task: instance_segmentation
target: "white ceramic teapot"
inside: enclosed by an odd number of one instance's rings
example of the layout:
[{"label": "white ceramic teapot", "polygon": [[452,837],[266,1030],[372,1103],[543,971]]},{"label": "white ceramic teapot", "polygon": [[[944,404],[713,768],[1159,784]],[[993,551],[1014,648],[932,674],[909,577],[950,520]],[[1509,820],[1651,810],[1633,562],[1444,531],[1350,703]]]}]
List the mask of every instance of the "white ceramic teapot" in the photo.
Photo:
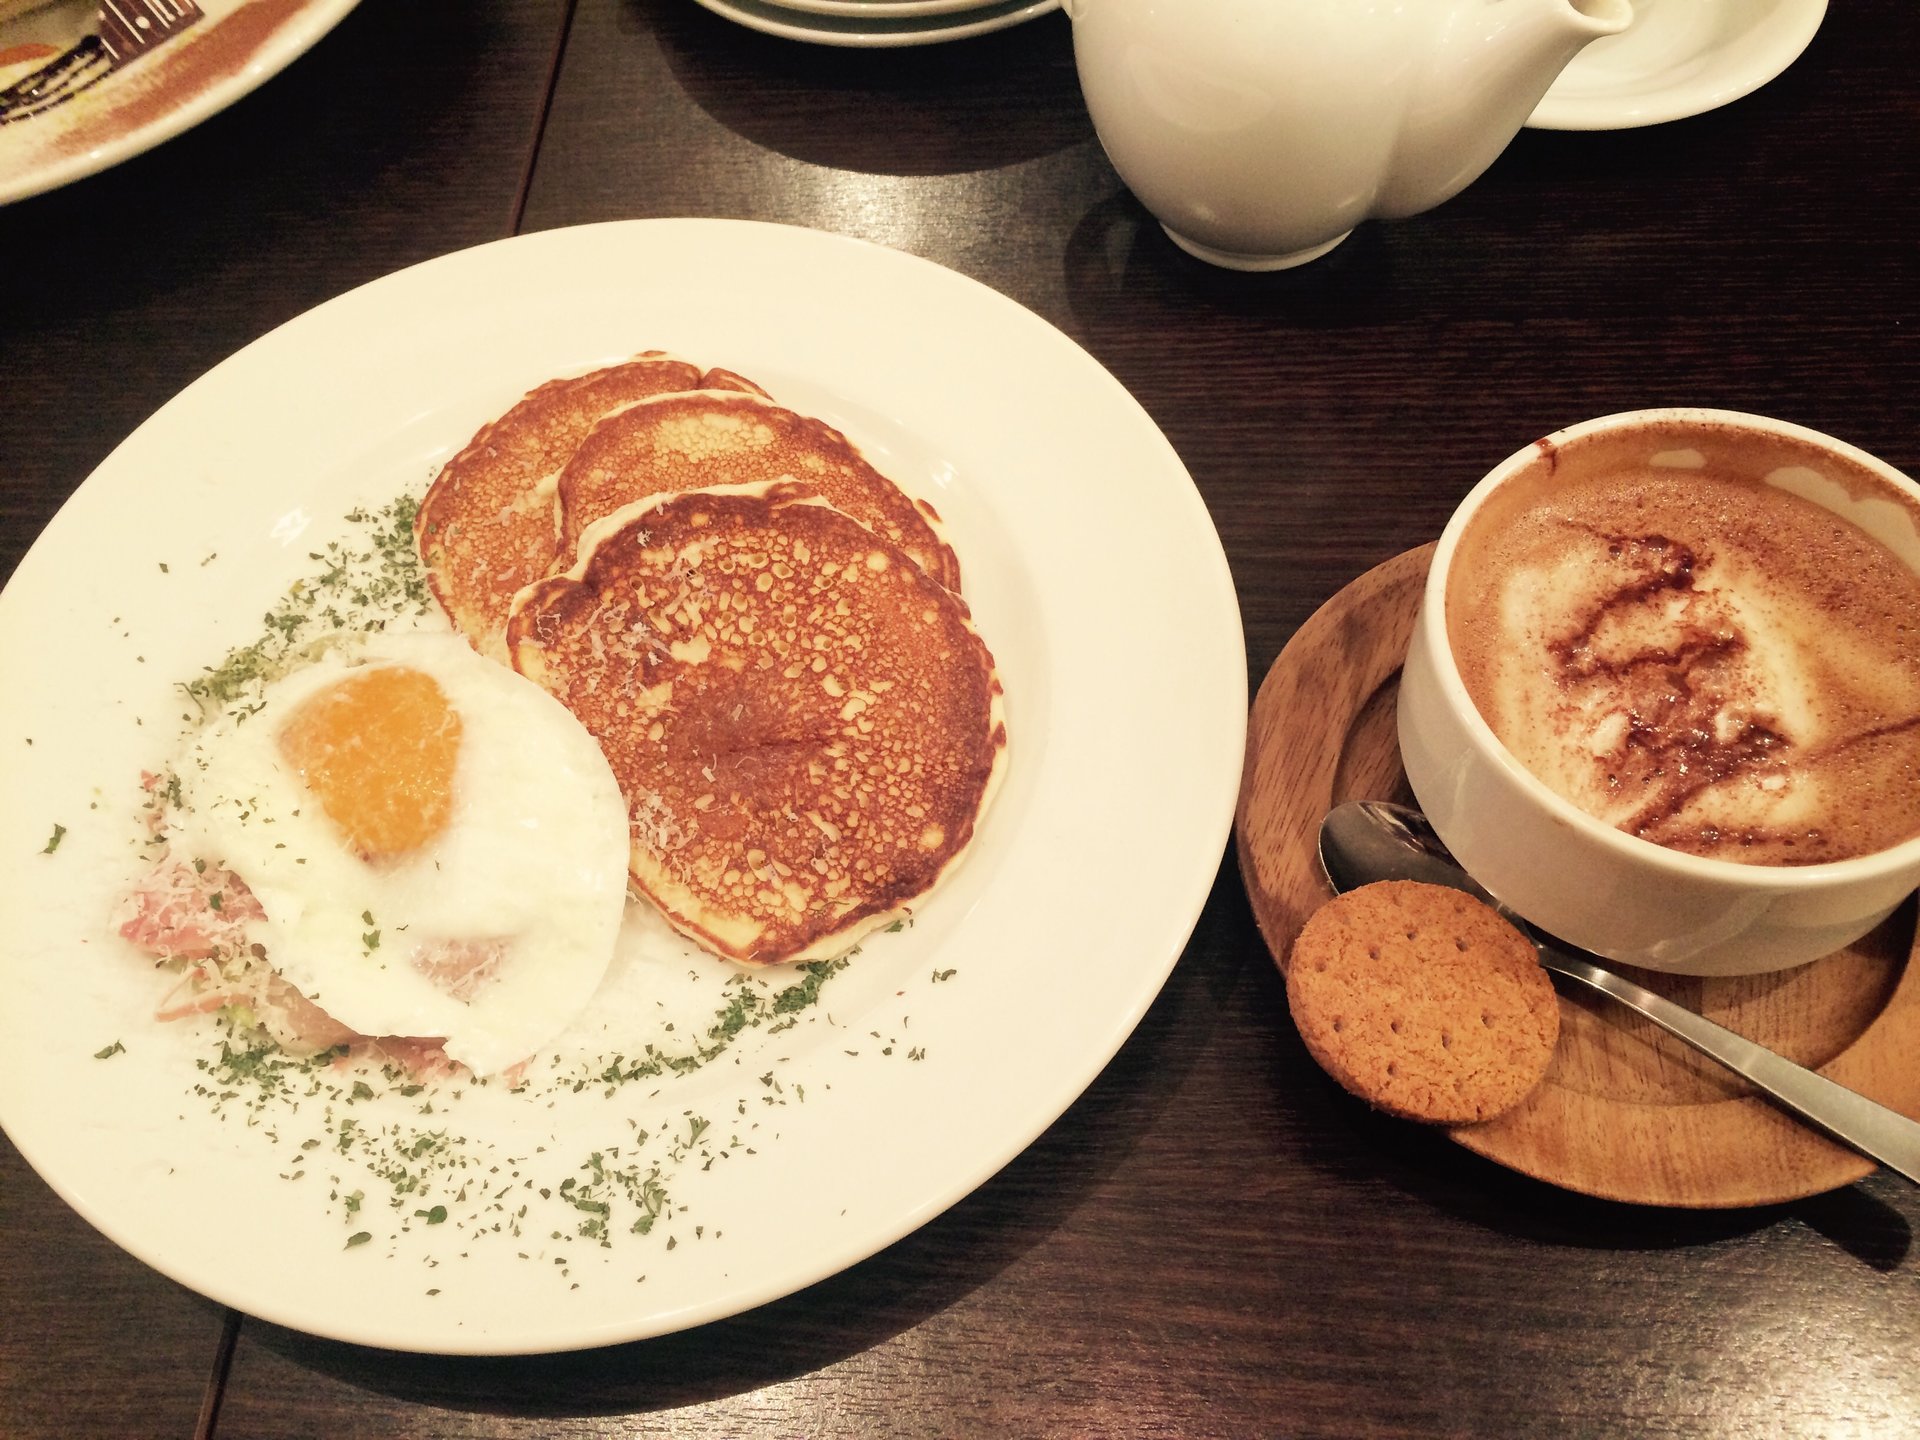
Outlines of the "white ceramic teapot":
[{"label": "white ceramic teapot", "polygon": [[1331,251],[1362,219],[1408,216],[1440,204],[1476,178],[1504,149],[1565,65],[1591,40],[1626,29],[1633,16],[1630,0],[1067,0],[1080,82],[1098,135],[1120,176],[1181,247],[1209,262],[1240,269],[1280,269]]}]

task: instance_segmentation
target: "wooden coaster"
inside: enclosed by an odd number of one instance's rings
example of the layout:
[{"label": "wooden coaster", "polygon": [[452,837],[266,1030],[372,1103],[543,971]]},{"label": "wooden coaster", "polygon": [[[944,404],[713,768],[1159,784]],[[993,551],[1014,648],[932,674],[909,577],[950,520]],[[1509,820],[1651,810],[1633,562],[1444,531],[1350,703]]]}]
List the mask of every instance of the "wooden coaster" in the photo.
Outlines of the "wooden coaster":
[{"label": "wooden coaster", "polygon": [[[1458,1143],[1504,1166],[1569,1190],[1621,1201],[1681,1207],[1726,1208],[1789,1201],[1852,1184],[1876,1167],[1781,1112],[1742,1081],[1602,996],[1568,993],[1561,996],[1561,1036],[1545,1080],[1522,1105],[1496,1119],[1448,1131]],[[1303,625],[1268,671],[1251,711],[1246,765],[1235,828],[1240,867],[1262,935],[1281,966],[1302,923],[1331,893],[1318,866],[1318,823],[1331,805],[1354,798],[1409,799],[1399,762],[1394,715],[1398,678],[1433,548],[1430,544],[1387,561],[1345,587]],[[1617,967],[1624,975],[1905,1114],[1920,1115],[1920,967],[1909,963],[1917,941],[1911,900],[1887,922],[1855,945],[1802,968],[1753,977],[1697,978]]]}]

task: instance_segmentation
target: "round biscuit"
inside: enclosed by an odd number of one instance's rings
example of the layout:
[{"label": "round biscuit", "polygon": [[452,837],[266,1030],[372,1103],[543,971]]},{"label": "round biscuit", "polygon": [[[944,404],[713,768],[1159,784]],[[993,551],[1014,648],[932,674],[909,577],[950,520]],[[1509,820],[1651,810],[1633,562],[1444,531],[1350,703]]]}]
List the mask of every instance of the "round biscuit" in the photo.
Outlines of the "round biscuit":
[{"label": "round biscuit", "polygon": [[1313,1058],[1344,1088],[1389,1114],[1429,1123],[1460,1124],[1486,1120],[1515,1106],[1539,1083],[1551,1059],[1559,1031],[1559,999],[1530,942],[1489,906],[1457,890],[1415,882],[1385,881],[1357,888],[1335,898],[1312,915],[1292,947],[1286,981],[1292,1017]]}]

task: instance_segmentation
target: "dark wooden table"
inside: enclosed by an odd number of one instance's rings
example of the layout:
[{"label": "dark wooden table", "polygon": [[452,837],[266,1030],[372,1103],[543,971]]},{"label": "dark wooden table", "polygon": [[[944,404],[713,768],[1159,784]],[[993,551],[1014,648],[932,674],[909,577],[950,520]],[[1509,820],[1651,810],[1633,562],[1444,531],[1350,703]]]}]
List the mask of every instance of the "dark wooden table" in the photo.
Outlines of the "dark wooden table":
[{"label": "dark wooden table", "polygon": [[[681,0],[369,0],[294,66],[227,112],[131,163],[0,212],[0,573],[9,573],[64,497],[146,415],[232,350],[319,301],[400,266],[505,234],[629,216],[749,216],[857,235],[937,260],[1032,307],[1105,364],[1164,428],[1212,509],[1238,586],[1254,683],[1313,609],[1365,568],[1432,537],[1470,483],[1514,448],[1557,426],[1618,409],[1677,402],[1757,410],[1827,430],[1920,473],[1920,87],[1920,16],[1903,0],[1838,0],[1808,53],[1775,83],[1717,112],[1644,131],[1522,134],[1476,186],[1418,219],[1366,226],[1328,259],[1296,273],[1251,278],[1207,269],[1172,248],[1107,166],[1079,98],[1065,18],[925,50],[842,52],[751,34]],[[671,1434],[1903,1436],[1920,1432],[1920,1196],[1885,1173],[1827,1197],[1761,1210],[1681,1214],[1582,1199],[1515,1176],[1345,1098],[1305,1056],[1229,856],[1168,987],[1118,1057],[1060,1121],[978,1193],[876,1257],[785,1301],[701,1330],[605,1351],[504,1361],[415,1358],[320,1341],[231,1314],[157,1276],[88,1228],[0,1143],[0,1435],[445,1436]]]}]

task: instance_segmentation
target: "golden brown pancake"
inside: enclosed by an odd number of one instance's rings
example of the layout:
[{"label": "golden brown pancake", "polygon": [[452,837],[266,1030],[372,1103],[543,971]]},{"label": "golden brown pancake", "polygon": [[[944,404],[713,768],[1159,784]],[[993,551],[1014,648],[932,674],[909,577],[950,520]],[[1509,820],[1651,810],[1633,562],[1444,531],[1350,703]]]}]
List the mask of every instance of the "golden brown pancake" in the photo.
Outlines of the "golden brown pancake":
[{"label": "golden brown pancake", "polygon": [[512,596],[526,584],[553,571],[559,551],[554,483],[557,473],[595,423],[622,406],[664,392],[734,387],[762,393],[747,380],[724,371],[708,371],[651,350],[620,364],[542,384],[481,430],[441,469],[418,509],[414,530],[432,592],[455,625],[481,653],[505,661],[504,624]]},{"label": "golden brown pancake", "polygon": [[921,569],[951,590],[959,590],[959,562],[930,525],[931,506],[918,505],[875,469],[838,430],[752,394],[718,391],[658,396],[626,408],[595,426],[561,471],[558,482],[562,554],[572,556],[586,527],[627,505],[651,495],[793,479],[904,550]]},{"label": "golden brown pancake", "polygon": [[728,369],[715,368],[707,371],[703,378],[702,389],[737,391],[758,396],[771,401],[772,396],[756,383]]},{"label": "golden brown pancake", "polygon": [[602,745],[630,806],[632,879],[676,927],[719,954],[754,964],[829,957],[844,952],[865,930],[896,917],[947,873],[968,844],[1006,753],[1000,682],[963,601],[919,569],[902,549],[790,482],[649,498],[590,528],[572,570],[532,585],[517,598],[506,632],[513,664],[567,704]]}]

